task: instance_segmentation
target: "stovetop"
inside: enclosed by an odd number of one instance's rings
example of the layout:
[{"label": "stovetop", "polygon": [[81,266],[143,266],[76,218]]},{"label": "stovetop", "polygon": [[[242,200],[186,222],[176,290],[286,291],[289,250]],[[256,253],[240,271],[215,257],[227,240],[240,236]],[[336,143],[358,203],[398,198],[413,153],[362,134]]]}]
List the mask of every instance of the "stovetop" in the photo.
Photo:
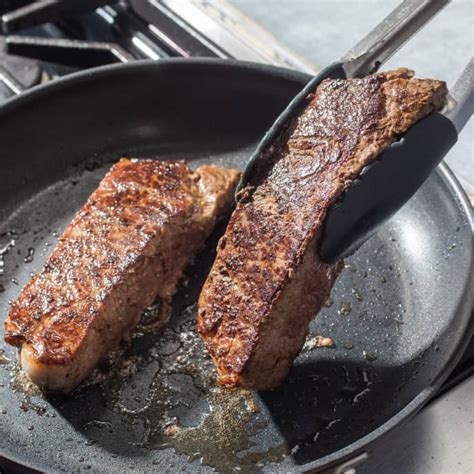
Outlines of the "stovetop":
[{"label": "stovetop", "polygon": [[[0,3],[1,26],[0,47],[0,105],[5,100],[35,85],[50,81],[78,70],[105,64],[147,59],[202,57],[231,58],[261,62],[301,70],[309,73],[316,72],[318,68],[280,43],[270,34],[226,2],[173,2],[169,0],[136,0],[122,1],[100,0],[77,0],[32,2],[25,0],[6,0]],[[470,344],[459,364],[437,395],[438,400],[454,387],[458,386],[474,375],[474,340]],[[0,460],[0,471],[7,468],[7,460]],[[20,472],[17,467],[8,464],[8,472]]]},{"label": "stovetop", "polygon": [[1,24],[3,36],[0,36],[0,101],[36,84],[47,81],[84,68],[119,62],[127,62],[139,59],[149,59],[202,57],[231,58],[267,63],[311,72],[315,70],[312,65],[287,49],[257,25],[251,24],[244,29],[238,12],[226,4],[226,10],[219,10],[216,4],[211,6],[203,2],[201,6],[189,3],[183,13],[178,2],[162,0],[147,1],[81,0],[30,2],[23,0],[9,0],[0,3]]}]

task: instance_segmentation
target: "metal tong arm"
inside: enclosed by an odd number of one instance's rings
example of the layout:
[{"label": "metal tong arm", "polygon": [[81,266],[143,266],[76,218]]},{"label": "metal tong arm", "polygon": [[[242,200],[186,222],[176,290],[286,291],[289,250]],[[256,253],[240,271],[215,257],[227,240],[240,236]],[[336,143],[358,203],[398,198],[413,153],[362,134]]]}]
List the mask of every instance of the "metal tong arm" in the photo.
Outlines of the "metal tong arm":
[{"label": "metal tong arm", "polygon": [[343,67],[347,77],[361,77],[374,72],[396,52],[418,31],[424,26],[440,11],[448,4],[451,0],[405,0],[342,58]]},{"label": "metal tong arm", "polygon": [[466,123],[473,114],[474,108],[474,59],[472,58],[450,91],[446,107],[441,111],[454,125],[458,133],[460,132]]},{"label": "metal tong arm", "polygon": [[365,242],[381,224],[387,220],[405,204],[421,186],[457,141],[458,133],[473,113],[473,90],[474,68],[472,59],[454,86],[450,105],[442,112],[434,112],[411,127],[400,140],[395,142],[373,162],[364,168],[360,176],[345,191],[340,200],[329,209],[325,220],[323,233],[319,248],[319,254],[324,261],[331,263],[351,254]]}]

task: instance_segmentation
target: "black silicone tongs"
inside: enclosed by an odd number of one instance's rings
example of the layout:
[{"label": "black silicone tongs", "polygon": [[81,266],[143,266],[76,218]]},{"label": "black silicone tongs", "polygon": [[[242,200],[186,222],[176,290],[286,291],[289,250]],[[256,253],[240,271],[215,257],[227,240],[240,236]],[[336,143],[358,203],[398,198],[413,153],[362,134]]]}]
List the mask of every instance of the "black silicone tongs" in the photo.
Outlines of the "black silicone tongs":
[{"label": "black silicone tongs", "polygon": [[[457,135],[472,114],[473,108],[473,64],[472,60],[452,90],[445,110],[431,114],[417,123],[398,141],[394,143],[372,163],[363,169],[361,174],[343,194],[340,200],[329,209],[324,224],[324,231],[320,242],[319,253],[324,261],[332,263],[351,254],[372,235],[375,230],[398,210],[419,188],[457,140]],[[314,77],[292,101],[265,135],[248,162],[237,191],[237,197],[240,190],[247,185],[256,163],[281,129],[306,104],[309,93],[314,91],[320,82],[327,78],[340,78],[361,77],[373,73],[438,12],[448,4],[450,0],[405,0],[384,20],[338,62],[327,67]]]}]

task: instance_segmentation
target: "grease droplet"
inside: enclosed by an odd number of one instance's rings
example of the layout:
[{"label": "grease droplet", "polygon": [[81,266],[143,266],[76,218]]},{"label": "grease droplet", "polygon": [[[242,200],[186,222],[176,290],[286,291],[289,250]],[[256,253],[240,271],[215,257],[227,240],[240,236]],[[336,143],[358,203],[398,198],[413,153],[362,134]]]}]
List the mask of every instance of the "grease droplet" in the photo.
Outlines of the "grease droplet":
[{"label": "grease droplet", "polygon": [[34,254],[35,250],[34,248],[28,248],[28,251],[27,256],[23,259],[25,263],[30,263],[32,262],[34,258]]},{"label": "grease droplet", "polygon": [[365,351],[364,349],[363,354],[365,359],[370,362],[375,362],[373,361],[377,360],[377,355],[375,352],[371,351]]},{"label": "grease droplet", "polygon": [[357,269],[353,262],[349,262],[345,264],[344,268],[345,270],[349,270],[351,272],[356,272]]},{"label": "grease droplet", "polygon": [[355,288],[352,288],[351,291],[354,296],[355,297],[357,301],[361,302],[363,299],[363,298],[359,290]]},{"label": "grease droplet", "polygon": [[347,315],[351,313],[352,307],[350,303],[344,302],[342,303],[341,303],[339,308],[338,313],[342,315]]},{"label": "grease droplet", "polygon": [[318,336],[311,337],[306,341],[303,348],[309,351],[312,350],[316,348],[327,347],[335,347],[335,344],[333,339],[329,337],[325,337],[320,335],[316,335]]}]

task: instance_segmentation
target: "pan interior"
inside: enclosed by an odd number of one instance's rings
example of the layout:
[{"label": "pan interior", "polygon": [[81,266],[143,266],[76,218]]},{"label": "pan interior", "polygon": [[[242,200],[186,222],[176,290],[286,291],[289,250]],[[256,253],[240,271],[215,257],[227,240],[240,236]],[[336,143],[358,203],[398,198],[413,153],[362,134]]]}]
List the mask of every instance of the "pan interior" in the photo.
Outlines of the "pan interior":
[{"label": "pan interior", "polygon": [[[187,271],[186,281],[174,298],[169,326],[157,333],[150,323],[159,306],[149,312],[132,339],[120,348],[117,355],[104,362],[90,382],[71,397],[43,396],[29,386],[15,367],[15,351],[0,341],[0,446],[5,454],[43,470],[71,472],[81,466],[97,471],[199,469],[225,471],[288,470],[322,458],[354,442],[381,426],[431,384],[454,354],[468,321],[456,314],[471,267],[471,232],[467,217],[443,174],[436,172],[404,208],[352,257],[334,288],[329,303],[312,322],[307,343],[283,386],[271,393],[225,392],[214,387],[212,363],[195,331],[196,298],[212,262],[215,245],[225,226],[221,225]],[[0,152],[3,161],[0,182],[0,248],[10,247],[3,256],[4,274],[0,276],[0,313],[5,319],[10,301],[16,297],[32,273],[39,271],[61,232],[99,182],[111,163],[123,155],[188,160],[193,167],[209,162],[242,169],[257,139],[303,83],[301,77],[235,67],[206,66],[176,67],[155,67],[106,74],[47,93],[0,115]],[[334,347],[314,348],[318,334],[333,339]],[[35,126],[30,142],[24,131]],[[141,80],[143,88],[131,87]]]}]

